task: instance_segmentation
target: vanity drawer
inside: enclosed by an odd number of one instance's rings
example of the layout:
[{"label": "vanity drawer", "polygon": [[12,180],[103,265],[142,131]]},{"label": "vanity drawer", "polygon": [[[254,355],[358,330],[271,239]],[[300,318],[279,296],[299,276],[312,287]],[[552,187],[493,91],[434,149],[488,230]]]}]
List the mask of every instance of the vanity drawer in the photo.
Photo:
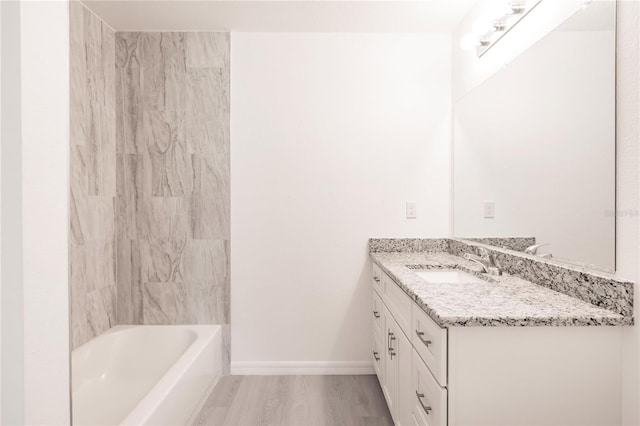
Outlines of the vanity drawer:
[{"label": "vanity drawer", "polygon": [[405,292],[387,275],[383,273],[382,279],[384,290],[383,300],[389,310],[405,335],[411,339],[411,319],[413,302]]},{"label": "vanity drawer", "polygon": [[435,377],[441,386],[447,386],[447,330],[438,326],[417,304],[412,303],[412,325],[410,333],[413,345],[417,353]]},{"label": "vanity drawer", "polygon": [[372,316],[373,322],[373,329],[374,335],[378,335],[381,339],[384,332],[384,327],[383,304],[382,300],[379,295],[375,292],[373,292]]},{"label": "vanity drawer", "polygon": [[372,269],[372,280],[373,286],[375,290],[379,295],[383,295],[383,290],[382,279],[383,273],[380,267],[374,263]]},{"label": "vanity drawer", "polygon": [[412,395],[413,399],[411,413],[411,421],[417,426],[447,426],[447,389],[440,387],[431,373],[415,350],[414,349],[412,357],[412,368],[411,373],[413,386],[412,387]]}]

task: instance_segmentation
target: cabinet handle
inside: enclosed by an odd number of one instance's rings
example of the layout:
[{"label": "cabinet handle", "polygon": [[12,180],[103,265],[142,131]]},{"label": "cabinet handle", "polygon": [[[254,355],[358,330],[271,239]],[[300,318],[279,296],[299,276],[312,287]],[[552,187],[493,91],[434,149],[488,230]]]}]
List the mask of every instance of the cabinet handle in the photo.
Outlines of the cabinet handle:
[{"label": "cabinet handle", "polygon": [[426,340],[421,336],[424,336],[425,333],[424,332],[420,332],[417,330],[415,330],[415,332],[418,337],[423,344],[428,347],[431,345],[432,341],[430,340]]},{"label": "cabinet handle", "polygon": [[416,396],[420,404],[427,415],[429,415],[432,408],[429,406],[425,406],[423,402],[422,403],[422,399],[425,395],[421,393],[419,393],[416,389]]},{"label": "cabinet handle", "polygon": [[375,282],[380,282],[380,278],[375,276],[373,278]]},{"label": "cabinet handle", "polygon": [[393,358],[396,354],[392,345],[394,340],[396,340],[396,338],[392,332],[389,332],[389,339],[388,352],[390,356],[390,359],[394,359]]},{"label": "cabinet handle", "polygon": [[373,311],[373,314],[375,318],[380,318],[380,314],[376,311]]},{"label": "cabinet handle", "polygon": [[373,350],[373,355],[376,362],[379,362],[380,358],[378,355],[378,352],[374,351]]}]

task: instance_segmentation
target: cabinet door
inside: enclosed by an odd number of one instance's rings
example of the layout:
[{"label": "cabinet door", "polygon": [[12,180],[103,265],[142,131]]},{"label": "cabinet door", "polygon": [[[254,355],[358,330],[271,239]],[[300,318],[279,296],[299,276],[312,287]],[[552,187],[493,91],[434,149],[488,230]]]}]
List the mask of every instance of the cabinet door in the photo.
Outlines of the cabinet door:
[{"label": "cabinet door", "polygon": [[386,355],[387,349],[385,340],[386,334],[385,321],[384,306],[380,297],[375,291],[373,291],[372,320],[373,324],[372,328],[373,332],[373,346],[372,355],[374,367],[376,373],[381,387],[384,387],[385,366]]},{"label": "cabinet door", "polygon": [[384,377],[383,392],[387,401],[388,407],[394,421],[397,422],[398,410],[398,364],[398,357],[397,344],[398,332],[402,333],[385,305],[383,312],[385,317],[385,343],[385,359],[384,366],[385,372]]},{"label": "cabinet door", "polygon": [[373,295],[372,313],[373,325],[373,332],[381,342],[384,341],[385,333],[386,333],[384,323],[383,303],[381,298],[374,290]]},{"label": "cabinet door", "polygon": [[384,379],[385,369],[384,367],[386,358],[385,354],[386,352],[386,348],[384,345],[383,340],[380,333],[374,330],[373,337],[373,348],[372,353],[374,369],[378,378],[381,388],[385,387],[384,386]]},{"label": "cabinet door", "polygon": [[412,413],[414,397],[412,392],[413,386],[411,374],[411,362],[413,350],[410,340],[400,329],[398,323],[398,333],[396,333],[397,340],[394,343],[394,349],[398,357],[393,359],[397,362],[398,374],[398,396],[396,425],[406,426],[412,424]]}]

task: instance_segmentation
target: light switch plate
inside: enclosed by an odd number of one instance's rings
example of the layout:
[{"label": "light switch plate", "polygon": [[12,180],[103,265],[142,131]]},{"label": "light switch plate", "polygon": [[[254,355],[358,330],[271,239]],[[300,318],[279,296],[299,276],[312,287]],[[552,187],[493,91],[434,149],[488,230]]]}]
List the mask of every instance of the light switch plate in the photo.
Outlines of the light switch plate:
[{"label": "light switch plate", "polygon": [[486,218],[495,218],[495,203],[492,201],[485,201],[483,204],[483,217]]},{"label": "light switch plate", "polygon": [[407,201],[406,204],[406,218],[410,219],[414,219],[417,218],[417,203],[413,201]]}]

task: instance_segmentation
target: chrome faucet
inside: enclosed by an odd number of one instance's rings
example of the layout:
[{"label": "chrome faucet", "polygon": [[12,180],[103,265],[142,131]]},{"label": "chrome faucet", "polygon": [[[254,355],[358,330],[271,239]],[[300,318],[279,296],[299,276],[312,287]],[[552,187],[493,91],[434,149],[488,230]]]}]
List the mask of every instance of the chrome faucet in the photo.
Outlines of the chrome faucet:
[{"label": "chrome faucet", "polygon": [[533,255],[537,255],[543,258],[550,258],[552,257],[551,253],[542,254],[538,255],[538,249],[541,247],[551,245],[548,243],[543,243],[545,244],[540,244],[532,245],[528,247],[524,250],[524,253]]},{"label": "chrome faucet", "polygon": [[502,274],[500,270],[496,264],[493,255],[488,254],[486,259],[482,257],[475,255],[471,253],[465,253],[464,258],[476,263],[482,268],[482,272],[491,275],[498,276]]}]

